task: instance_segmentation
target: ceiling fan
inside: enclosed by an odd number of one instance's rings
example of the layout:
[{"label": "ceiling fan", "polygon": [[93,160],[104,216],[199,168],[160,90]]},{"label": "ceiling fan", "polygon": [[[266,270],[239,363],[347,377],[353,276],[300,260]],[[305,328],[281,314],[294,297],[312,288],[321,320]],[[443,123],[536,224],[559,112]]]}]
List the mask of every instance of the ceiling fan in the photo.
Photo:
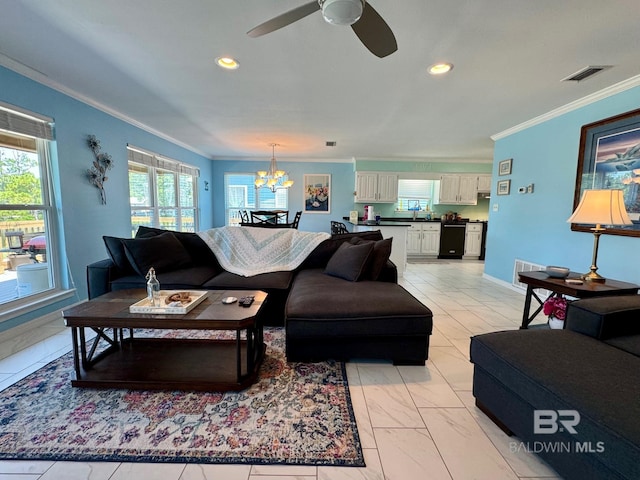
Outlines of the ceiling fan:
[{"label": "ceiling fan", "polygon": [[386,57],[397,50],[397,43],[392,30],[372,6],[364,0],[315,0],[271,19],[250,30],[247,34],[252,37],[258,37],[282,28],[303,18],[321,9],[325,21],[335,25],[350,25],[362,43],[375,55],[381,58]]}]

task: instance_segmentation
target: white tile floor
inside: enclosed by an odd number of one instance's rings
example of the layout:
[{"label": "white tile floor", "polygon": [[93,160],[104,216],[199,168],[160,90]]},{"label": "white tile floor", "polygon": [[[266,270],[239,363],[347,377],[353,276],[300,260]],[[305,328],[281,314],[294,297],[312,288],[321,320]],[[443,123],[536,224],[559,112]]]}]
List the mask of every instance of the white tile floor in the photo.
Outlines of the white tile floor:
[{"label": "white tile floor", "polygon": [[[352,362],[347,365],[351,393],[367,468],[336,467],[211,465],[0,461],[0,480],[141,480],[266,480],[277,479],[300,480],[400,480],[477,479],[498,480],[525,479],[529,480],[561,478],[534,455],[525,452],[511,453],[509,446],[515,440],[506,436],[475,407],[472,392],[472,366],[468,360],[469,338],[472,334],[519,327],[524,300],[523,295],[482,278],[483,264],[479,262],[448,261],[439,263],[410,264],[401,284],[429,307],[434,312],[434,325],[429,358],[425,367],[399,367],[379,362]],[[70,349],[70,334],[59,323],[48,327],[52,332],[49,338],[0,362],[0,389],[6,387]]]}]

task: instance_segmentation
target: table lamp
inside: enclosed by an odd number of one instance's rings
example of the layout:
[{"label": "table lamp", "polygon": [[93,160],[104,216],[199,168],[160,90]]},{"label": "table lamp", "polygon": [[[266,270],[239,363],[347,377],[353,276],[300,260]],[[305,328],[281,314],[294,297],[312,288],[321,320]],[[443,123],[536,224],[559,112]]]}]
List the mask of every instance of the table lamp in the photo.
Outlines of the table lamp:
[{"label": "table lamp", "polygon": [[590,230],[594,233],[594,241],[592,261],[590,272],[582,276],[583,280],[599,283],[603,283],[607,280],[597,273],[597,258],[600,235],[607,229],[600,225],[627,225],[632,223],[627,213],[624,203],[623,191],[618,189],[612,189],[608,190],[585,190],[577,208],[566,222],[581,224],[595,224],[596,226]]}]

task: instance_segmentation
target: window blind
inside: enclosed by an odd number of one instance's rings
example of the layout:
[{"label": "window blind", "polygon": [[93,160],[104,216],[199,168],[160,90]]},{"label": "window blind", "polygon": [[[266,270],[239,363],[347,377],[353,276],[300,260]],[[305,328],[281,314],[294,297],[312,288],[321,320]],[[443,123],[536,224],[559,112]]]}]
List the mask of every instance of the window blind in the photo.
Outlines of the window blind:
[{"label": "window blind", "polygon": [[50,140],[54,140],[53,120],[46,117],[39,117],[35,114],[31,114],[25,110],[19,109],[0,102],[0,130],[3,130],[20,134],[35,138]]},{"label": "window blind", "polygon": [[148,166],[165,170],[199,177],[199,168],[150,152],[129,145],[127,148],[128,150],[128,160],[132,162]]},{"label": "window blind", "polygon": [[426,199],[430,199],[432,195],[433,184],[433,180],[415,179],[399,179],[398,186],[398,196],[405,198]]}]

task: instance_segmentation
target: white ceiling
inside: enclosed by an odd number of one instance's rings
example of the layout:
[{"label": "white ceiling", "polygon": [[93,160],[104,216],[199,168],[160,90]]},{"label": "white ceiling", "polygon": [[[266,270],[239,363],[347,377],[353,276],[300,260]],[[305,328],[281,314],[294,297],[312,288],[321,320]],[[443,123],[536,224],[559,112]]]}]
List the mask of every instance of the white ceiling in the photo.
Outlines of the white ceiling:
[{"label": "white ceiling", "polygon": [[[363,47],[350,28],[327,25],[319,12],[261,38],[249,38],[245,32],[270,18],[307,2],[297,0],[0,0],[0,64],[47,82],[213,158],[269,158],[271,142],[278,143],[277,158],[315,161],[325,159],[491,160],[493,145],[490,136],[619,82],[640,75],[639,0],[371,0],[371,4],[395,32],[399,51],[380,60]],[[614,65],[609,69],[579,84],[560,80],[588,65]],[[431,77],[425,72],[428,65],[442,60],[454,63],[454,70],[445,77]],[[213,64],[215,56],[234,56],[240,63],[240,69],[226,72]],[[325,147],[325,141],[337,141],[337,147]]]}]

